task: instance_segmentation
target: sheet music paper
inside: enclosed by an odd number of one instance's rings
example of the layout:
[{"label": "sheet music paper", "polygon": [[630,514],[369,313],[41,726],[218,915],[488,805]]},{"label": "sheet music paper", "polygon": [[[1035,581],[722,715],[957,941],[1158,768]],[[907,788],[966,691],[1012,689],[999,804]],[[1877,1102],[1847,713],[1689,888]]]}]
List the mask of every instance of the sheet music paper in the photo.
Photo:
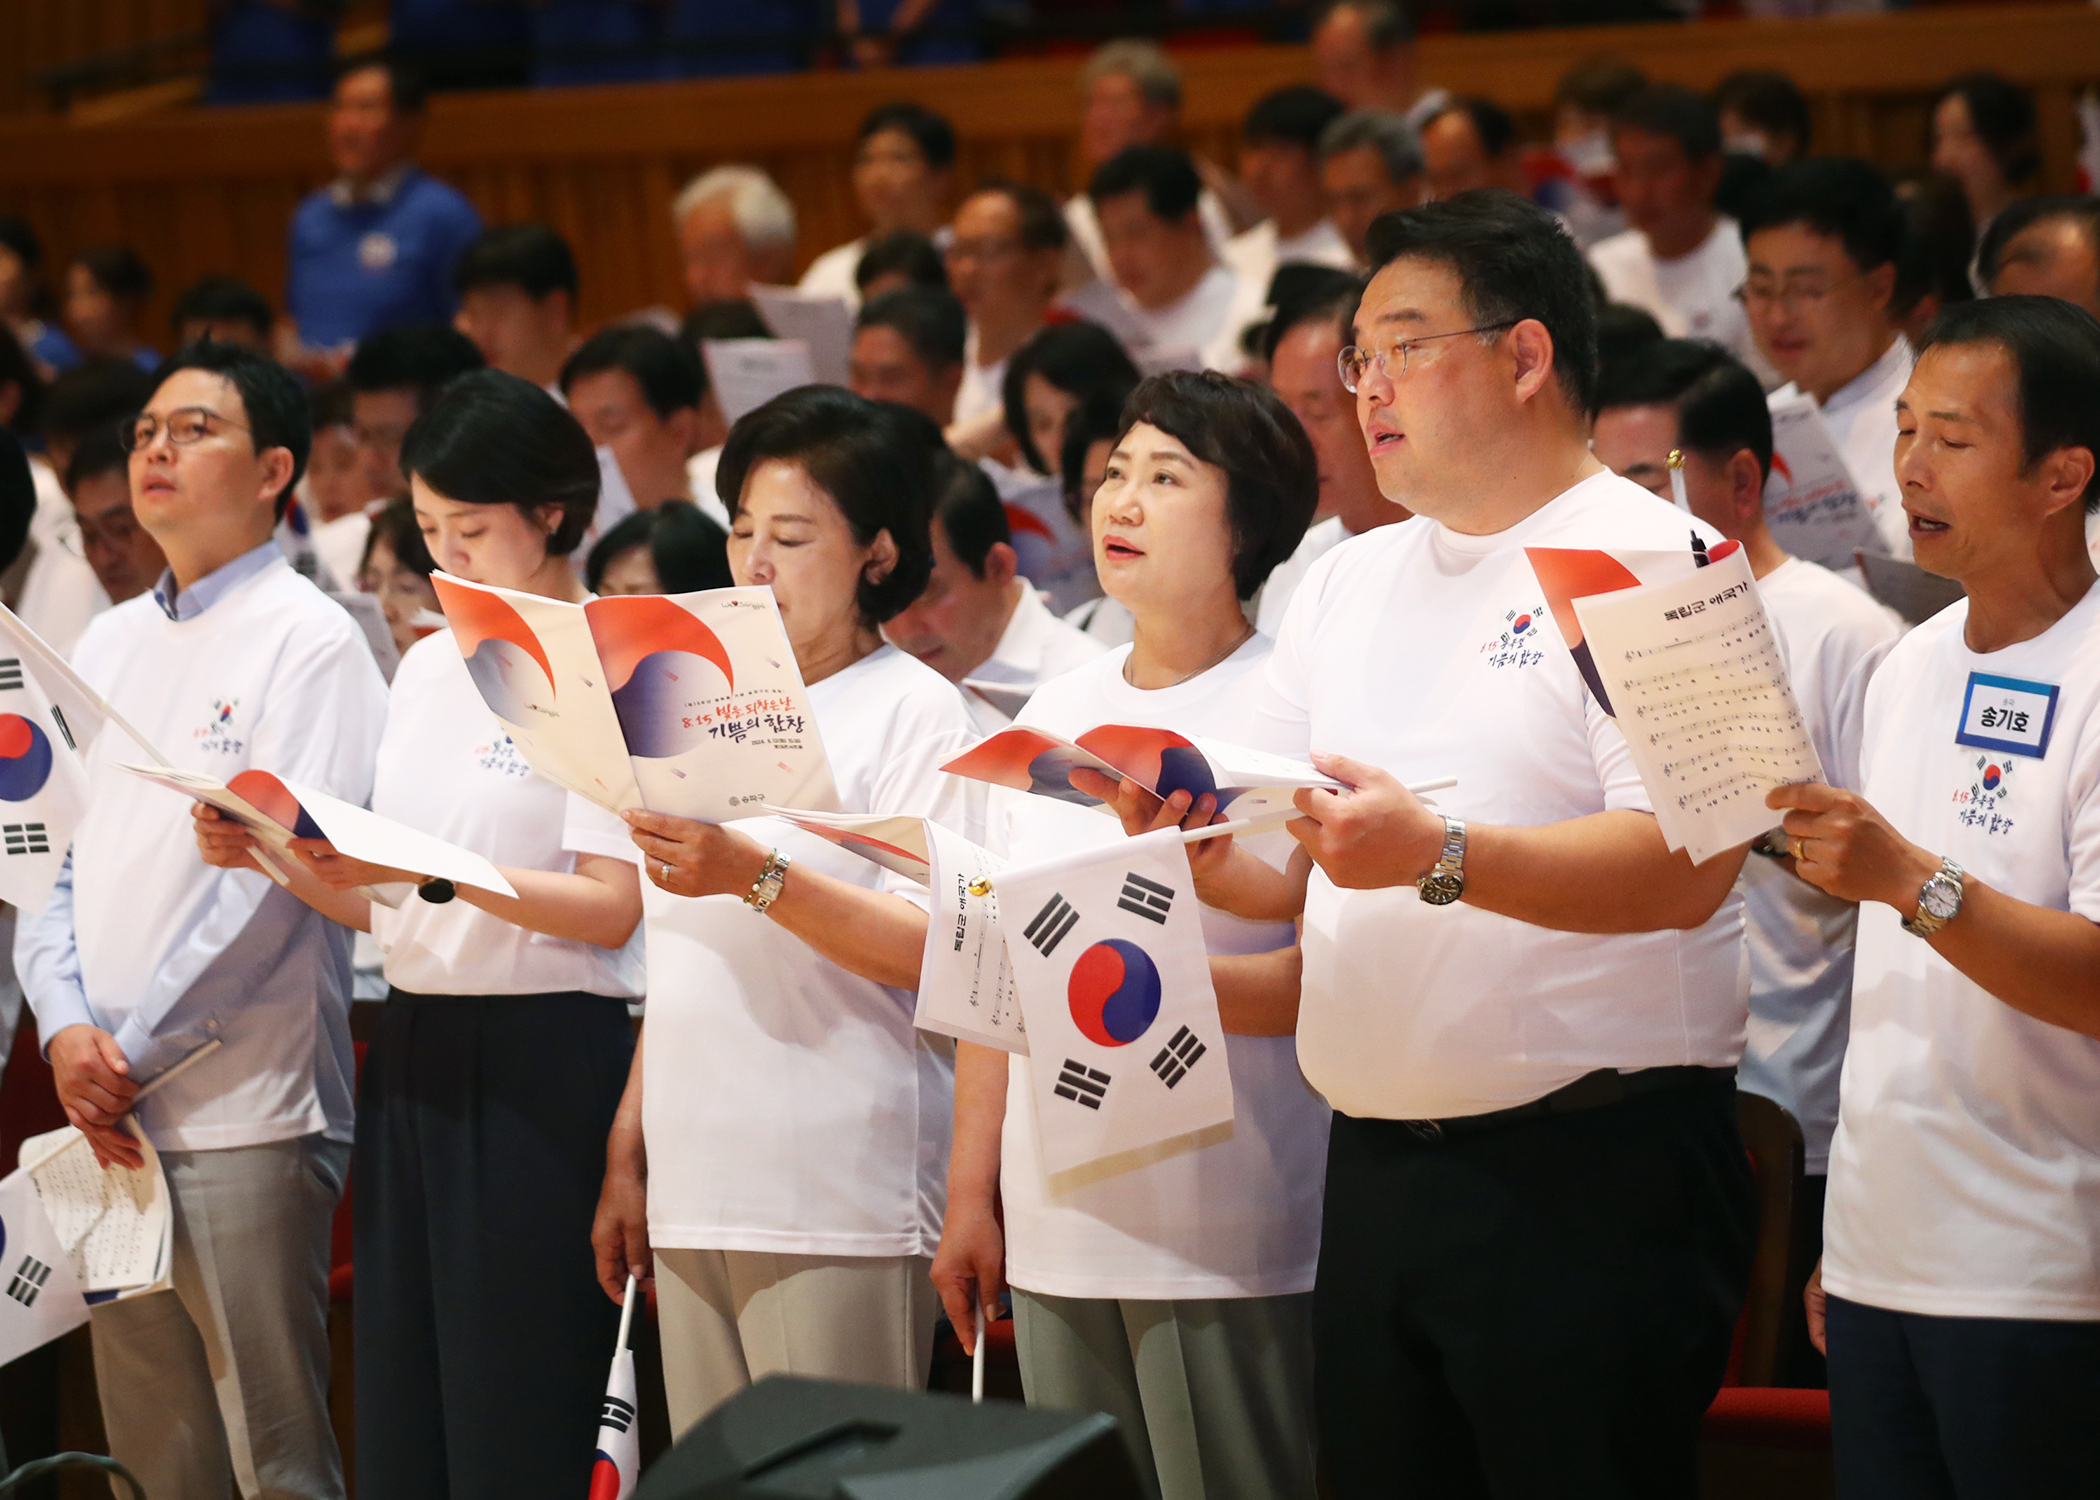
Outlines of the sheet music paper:
[{"label": "sheet music paper", "polygon": [[24,1142],[20,1157],[61,1245],[72,1259],[73,1270],[88,1293],[148,1286],[165,1276],[172,1223],[166,1186],[158,1156],[141,1131],[132,1131],[145,1158],[140,1168],[101,1167],[86,1136],[71,1126]]},{"label": "sheet music paper", "polygon": [[1856,548],[1880,545],[1871,512],[1848,469],[1815,400],[1805,393],[1771,404],[1775,456],[1765,491],[1765,517],[1775,540],[1789,553],[1834,569],[1850,568]]},{"label": "sheet music paper", "polygon": [[1669,847],[1686,849],[1695,864],[1764,833],[1780,821],[1763,799],[1777,785],[1824,779],[1822,769],[1791,689],[1784,663],[1742,548],[1716,562],[1679,580],[1575,599],[1574,608]]}]

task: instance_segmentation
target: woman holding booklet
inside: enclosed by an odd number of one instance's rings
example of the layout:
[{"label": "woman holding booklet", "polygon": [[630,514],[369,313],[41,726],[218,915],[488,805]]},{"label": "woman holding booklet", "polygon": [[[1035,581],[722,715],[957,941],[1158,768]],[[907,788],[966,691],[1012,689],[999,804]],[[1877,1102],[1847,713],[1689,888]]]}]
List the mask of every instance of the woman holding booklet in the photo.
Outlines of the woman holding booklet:
[{"label": "woman holding booklet", "polygon": [[[648,1023],[610,1141],[595,1239],[601,1285],[617,1298],[628,1275],[655,1276],[671,1424],[680,1433],[755,1377],[791,1372],[917,1388],[927,1379],[937,1307],[926,1273],[938,1230],[953,1075],[944,1044],[913,1029],[914,1002],[927,926],[924,890],[775,817],[745,818],[721,825],[643,811],[627,815],[645,859],[649,971]],[[970,785],[937,769],[976,738],[966,705],[951,683],[883,640],[878,627],[917,597],[931,571],[930,517],[938,434],[925,418],[826,386],[790,390],[741,419],[729,435],[716,476],[734,520],[727,554],[737,584],[772,588],[844,810],[927,817],[974,838]]]},{"label": "woman holding booklet", "polygon": [[[478,693],[450,630],[420,639],[401,658],[377,762],[372,810],[490,857],[517,892],[515,898],[355,861],[319,841],[301,841],[291,889],[321,913],[379,940],[390,990],[360,1080],[354,1162],[359,1487],[392,1497],[480,1495],[568,1500],[588,1489],[603,1373],[618,1317],[594,1289],[589,1237],[600,1181],[599,1159],[634,1053],[628,1004],[642,992],[641,892],[634,851],[621,820],[533,774]],[[568,557],[589,528],[598,497],[597,458],[581,426],[538,386],[492,369],[457,377],[407,433],[402,452],[418,526],[439,568],[468,580],[570,601],[583,598]],[[199,804],[198,839],[213,864],[248,864],[250,837]],[[359,890],[403,897],[392,909]]]},{"label": "woman holding booklet", "polygon": [[[1296,1068],[1297,949],[1290,918],[1248,922],[1206,906],[1201,914],[1226,1041],[1236,1114],[1229,1139],[1187,1138],[1120,1170],[1044,1176],[1027,1058],[960,1043],[946,1218],[933,1276],[952,1320],[968,1341],[974,1304],[994,1305],[1003,1284],[1012,1284],[1022,1378],[1030,1403],[1102,1410],[1116,1415],[1152,1492],[1169,1500],[1313,1496],[1311,1305],[1329,1113]],[[1070,739],[1102,724],[1149,726],[1262,748],[1262,727],[1244,706],[1272,643],[1248,623],[1241,606],[1299,543],[1317,505],[1317,462],[1300,425],[1269,390],[1209,372],[1148,378],[1132,395],[1090,519],[1101,586],[1135,616],[1135,642],[1039,688],[1016,722]],[[993,792],[993,847],[1019,864],[1123,837],[1115,821],[1075,804],[1000,788]],[[1115,806],[1129,831],[1210,820],[1212,799],[1176,792],[1161,810],[1135,783],[1077,771],[1073,784]],[[1308,866],[1282,831],[1241,841],[1302,886]]]}]

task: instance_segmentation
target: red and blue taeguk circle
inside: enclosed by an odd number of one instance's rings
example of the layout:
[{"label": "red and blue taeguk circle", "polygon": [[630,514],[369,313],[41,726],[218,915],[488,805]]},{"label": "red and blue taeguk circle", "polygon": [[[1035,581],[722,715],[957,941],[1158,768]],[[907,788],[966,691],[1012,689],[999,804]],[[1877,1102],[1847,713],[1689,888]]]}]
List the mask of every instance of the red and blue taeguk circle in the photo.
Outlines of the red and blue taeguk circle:
[{"label": "red and blue taeguk circle", "polygon": [[1124,939],[1110,939],[1095,943],[1079,956],[1068,979],[1068,1002],[1074,1022],[1088,1039],[1102,1046],[1123,1046],[1140,1038],[1156,1018],[1161,1003],[1161,979],[1153,960],[1137,945]]},{"label": "red and blue taeguk circle", "polygon": [[1511,630],[1512,634],[1521,634],[1529,628],[1532,622],[1532,617],[1528,612],[1518,616],[1512,625]]},{"label": "red and blue taeguk circle", "polygon": [[48,780],[53,764],[53,751],[49,739],[36,723],[19,715],[0,713],[0,799],[12,802],[25,802],[40,792]]},{"label": "red and blue taeguk circle", "polygon": [[2002,770],[1997,764],[1987,764],[1983,773],[1982,785],[1986,791],[1996,791],[2002,779]]}]

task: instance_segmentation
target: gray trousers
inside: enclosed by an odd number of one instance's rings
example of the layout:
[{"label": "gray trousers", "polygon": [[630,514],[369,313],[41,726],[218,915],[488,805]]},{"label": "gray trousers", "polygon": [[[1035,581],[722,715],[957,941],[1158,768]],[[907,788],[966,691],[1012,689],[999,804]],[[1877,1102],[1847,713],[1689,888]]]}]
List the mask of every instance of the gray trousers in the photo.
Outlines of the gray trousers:
[{"label": "gray trousers", "polygon": [[1062,1298],[1015,1289],[1012,1296],[1023,1389],[1030,1405],[1103,1411],[1117,1418],[1148,1492],[1161,1500],[1313,1500],[1315,1447],[1312,1396],[1312,1294],[1176,1301]]},{"label": "gray trousers", "polygon": [[160,1153],[173,1207],[173,1290],[97,1306],[91,1318],[98,1391],[112,1455],[132,1470],[153,1500],[223,1500],[236,1485],[243,1500],[343,1500],[342,1464],[329,1417],[328,1279],[331,1218],[343,1190],[351,1146],[316,1135],[252,1147]]}]

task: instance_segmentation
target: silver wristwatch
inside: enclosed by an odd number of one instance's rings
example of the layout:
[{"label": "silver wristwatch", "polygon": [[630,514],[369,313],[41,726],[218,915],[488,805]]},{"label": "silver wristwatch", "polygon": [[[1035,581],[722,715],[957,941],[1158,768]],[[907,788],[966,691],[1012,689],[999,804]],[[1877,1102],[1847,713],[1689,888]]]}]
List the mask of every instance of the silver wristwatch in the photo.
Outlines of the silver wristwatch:
[{"label": "silver wristwatch", "polygon": [[1960,912],[1964,894],[1964,869],[1955,860],[1943,857],[1940,868],[1923,885],[1915,915],[1900,920],[1903,930],[1920,937],[1930,937]]},{"label": "silver wristwatch", "polygon": [[1441,906],[1457,902],[1465,892],[1463,865],[1466,843],[1465,826],[1462,820],[1444,816],[1445,836],[1439,859],[1430,871],[1416,881],[1419,899],[1425,904]]},{"label": "silver wristwatch", "polygon": [[790,856],[776,848],[770,851],[759,876],[743,899],[752,909],[763,915],[780,894],[792,862]]}]

